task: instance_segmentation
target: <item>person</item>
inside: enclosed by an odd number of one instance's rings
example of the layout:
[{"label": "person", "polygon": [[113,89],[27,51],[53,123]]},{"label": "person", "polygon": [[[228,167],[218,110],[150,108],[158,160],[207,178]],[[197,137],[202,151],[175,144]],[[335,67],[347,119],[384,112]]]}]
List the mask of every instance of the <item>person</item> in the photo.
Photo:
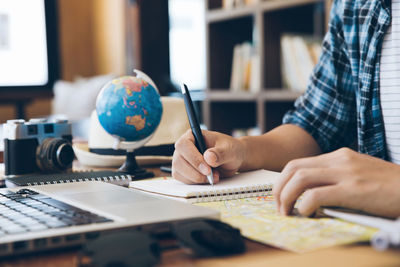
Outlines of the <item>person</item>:
[{"label": "person", "polygon": [[[281,171],[280,177],[273,189],[278,211],[283,214],[290,214],[297,199],[303,195],[297,210],[305,216],[312,215],[320,206],[337,206],[355,209],[382,216],[393,217],[400,217],[400,131],[400,0],[335,0],[332,5],[329,28],[323,42],[323,48],[321,57],[311,76],[307,90],[295,103],[295,109],[287,113],[284,117],[282,125],[260,136],[235,138],[214,131],[203,131],[208,150],[202,155],[198,152],[194,144],[194,139],[190,131],[183,135],[176,143],[172,166],[172,174],[174,178],[186,183],[207,183],[206,176],[214,167],[214,178],[216,182],[222,177],[228,177],[239,171],[262,169]],[[350,147],[357,147],[356,151]]]}]

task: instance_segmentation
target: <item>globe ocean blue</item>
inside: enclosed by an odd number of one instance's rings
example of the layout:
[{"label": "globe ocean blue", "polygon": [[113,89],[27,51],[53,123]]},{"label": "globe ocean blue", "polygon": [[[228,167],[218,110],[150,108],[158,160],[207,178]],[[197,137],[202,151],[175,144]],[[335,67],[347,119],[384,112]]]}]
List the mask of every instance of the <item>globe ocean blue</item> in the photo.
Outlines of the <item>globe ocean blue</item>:
[{"label": "globe ocean blue", "polygon": [[96,109],[99,121],[103,128],[110,134],[119,138],[123,141],[133,142],[142,140],[151,135],[156,129],[160,122],[162,114],[162,106],[159,93],[153,86],[143,79],[132,76],[124,76],[113,80],[104,85],[98,96],[96,104]]}]

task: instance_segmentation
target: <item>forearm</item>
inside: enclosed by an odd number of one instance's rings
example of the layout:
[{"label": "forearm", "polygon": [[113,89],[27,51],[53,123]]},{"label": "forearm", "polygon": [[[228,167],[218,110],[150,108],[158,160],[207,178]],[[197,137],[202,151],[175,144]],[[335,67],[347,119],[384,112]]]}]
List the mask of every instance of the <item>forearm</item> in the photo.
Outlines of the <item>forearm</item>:
[{"label": "forearm", "polygon": [[266,169],[278,171],[282,170],[286,163],[293,159],[318,155],[321,153],[319,146],[311,135],[301,128],[297,126],[289,124],[285,124],[274,129],[260,136],[246,137],[239,138],[244,145],[245,153],[245,158],[240,168],[241,171],[257,169]]}]

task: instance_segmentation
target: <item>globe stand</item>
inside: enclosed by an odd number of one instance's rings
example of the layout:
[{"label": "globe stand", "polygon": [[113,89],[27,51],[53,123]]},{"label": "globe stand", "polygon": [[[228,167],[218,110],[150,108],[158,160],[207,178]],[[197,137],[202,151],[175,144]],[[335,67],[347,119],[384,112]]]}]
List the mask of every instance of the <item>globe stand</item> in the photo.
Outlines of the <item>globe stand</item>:
[{"label": "globe stand", "polygon": [[144,169],[139,167],[136,160],[134,151],[130,152],[126,152],[126,160],[122,166],[118,169],[118,172],[126,173],[132,176],[132,179],[135,180],[149,178],[154,177],[154,173],[152,172],[147,171]]},{"label": "globe stand", "polygon": [[[113,149],[117,150],[121,149],[126,150],[126,159],[124,163],[117,171],[128,174],[132,176],[132,180],[148,178],[154,177],[154,173],[150,172],[145,169],[139,167],[136,160],[134,150],[143,146],[153,137],[155,129],[154,128],[153,133],[141,140],[127,141],[117,135],[110,133],[114,138]],[[144,73],[138,70],[134,69],[134,73],[136,74],[136,78],[144,80],[148,83],[156,90],[159,98],[159,91],[153,80],[148,76]],[[96,103],[96,108],[98,111],[98,107]],[[161,107],[162,112],[162,105],[160,101]],[[157,127],[158,127],[159,122],[158,120]],[[100,91],[100,96],[102,93]],[[103,90],[108,87],[105,87]]]}]

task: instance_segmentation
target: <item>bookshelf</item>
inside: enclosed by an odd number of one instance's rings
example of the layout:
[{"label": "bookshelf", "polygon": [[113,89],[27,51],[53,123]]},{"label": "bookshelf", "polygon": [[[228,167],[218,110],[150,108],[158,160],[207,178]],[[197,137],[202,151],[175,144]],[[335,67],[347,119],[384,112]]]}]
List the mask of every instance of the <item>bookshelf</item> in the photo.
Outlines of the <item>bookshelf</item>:
[{"label": "bookshelf", "polygon": [[[330,0],[265,0],[253,5],[224,9],[222,5],[222,0],[206,0],[206,29],[207,71],[207,87],[203,104],[203,121],[209,129],[231,134],[233,129],[259,127],[263,133],[281,124],[284,113],[293,107],[293,103],[302,94],[283,88],[280,57],[280,36],[285,33],[297,33],[323,37],[326,27],[326,15],[330,5]],[[255,46],[260,58],[258,66],[260,75],[259,80],[260,88],[257,93],[241,92],[234,92],[229,89],[230,85],[233,53],[234,46],[244,42],[250,42]]]}]

